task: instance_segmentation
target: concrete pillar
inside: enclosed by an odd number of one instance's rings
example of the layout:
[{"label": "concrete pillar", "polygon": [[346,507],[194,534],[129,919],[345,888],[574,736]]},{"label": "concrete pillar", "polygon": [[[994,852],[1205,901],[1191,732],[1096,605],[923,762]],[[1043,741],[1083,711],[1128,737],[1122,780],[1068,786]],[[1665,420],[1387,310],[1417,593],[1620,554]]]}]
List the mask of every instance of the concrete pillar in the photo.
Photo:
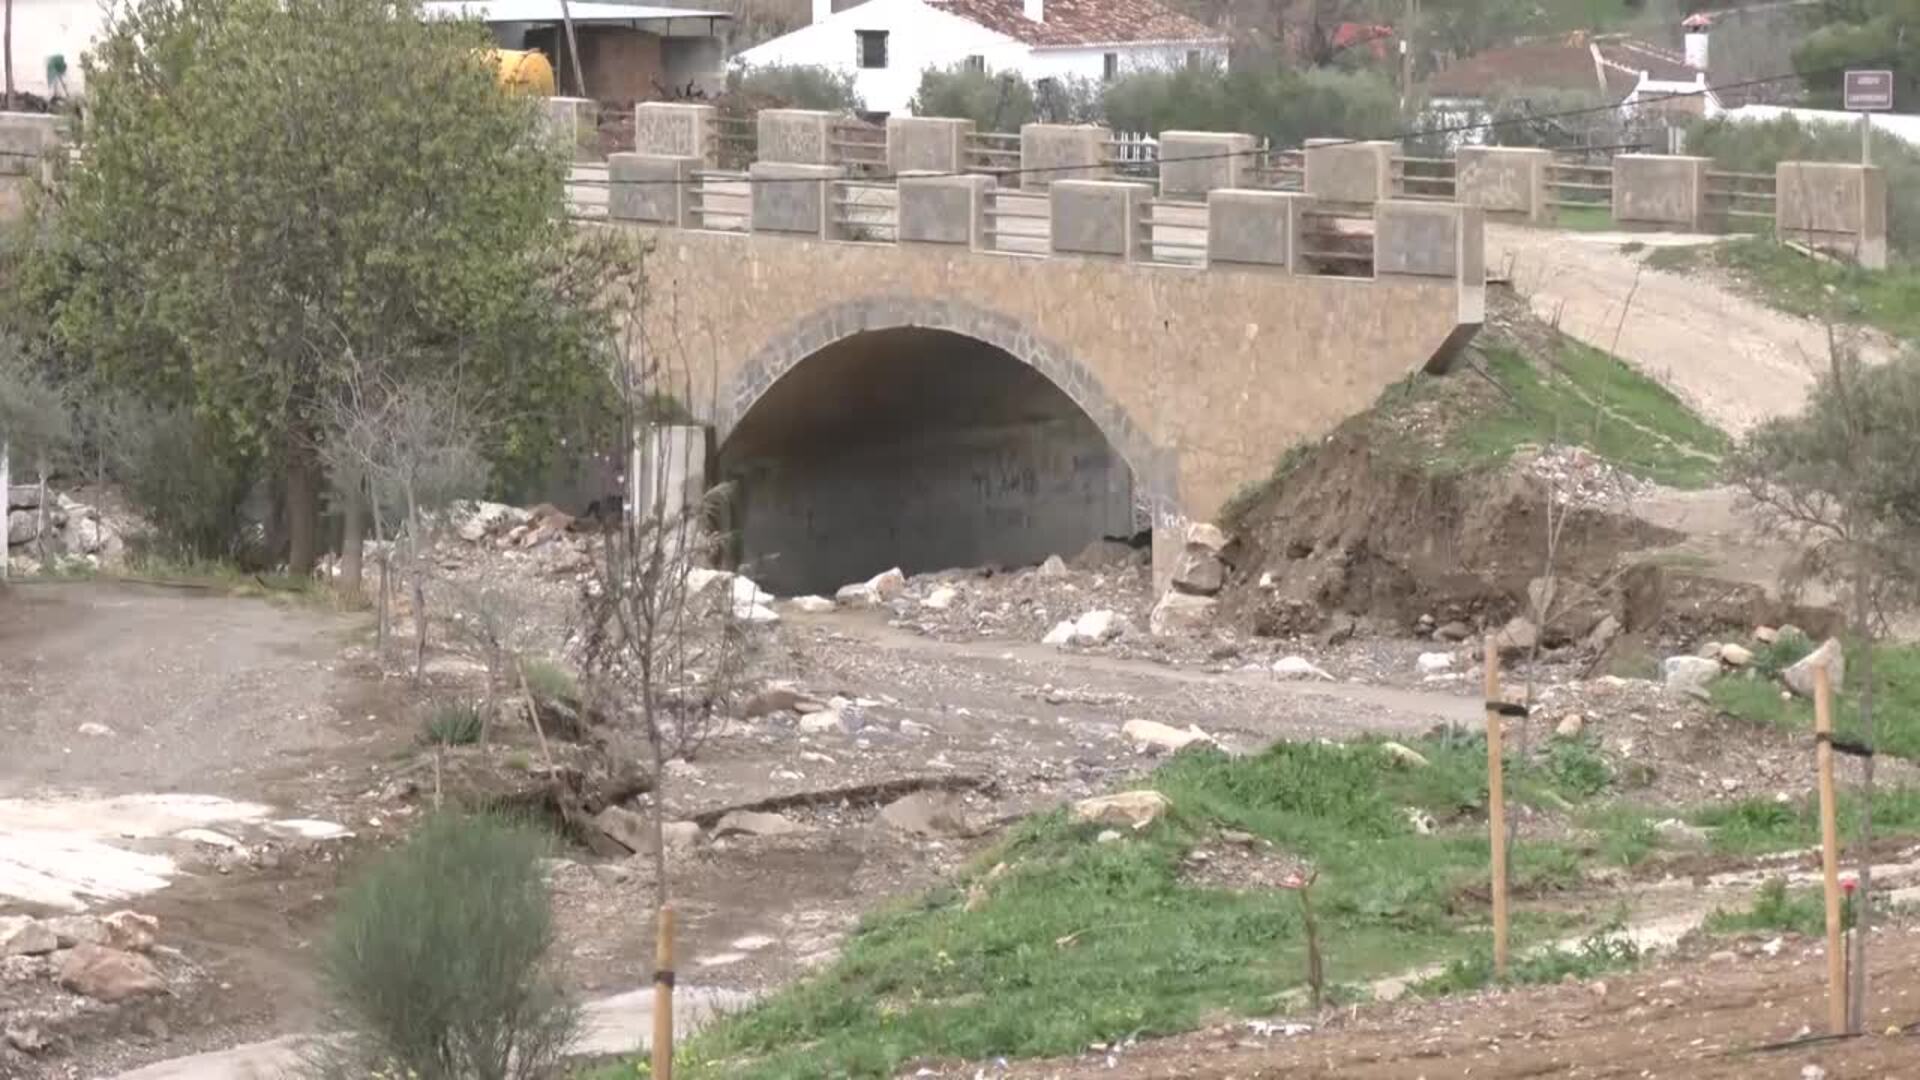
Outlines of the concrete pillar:
[{"label": "concrete pillar", "polygon": [[1616,223],[1651,225],[1695,231],[1702,231],[1707,225],[1706,171],[1712,162],[1708,158],[1660,155],[1624,154],[1612,158],[1612,217]]},{"label": "concrete pillar", "polygon": [[1398,143],[1387,141],[1307,140],[1303,189],[1308,194],[1327,202],[1355,204],[1370,204],[1394,197],[1394,160],[1399,152]]},{"label": "concrete pillar", "polygon": [[[699,506],[706,496],[712,448],[710,428],[695,424],[649,424],[636,433],[637,446],[633,449],[628,490],[628,515],[643,521],[672,522]],[[696,529],[699,524],[696,517],[686,523]]]},{"label": "concrete pillar", "polygon": [[895,175],[912,171],[951,173],[960,172],[966,167],[966,139],[976,128],[973,120],[930,117],[889,117],[887,121],[887,169]]},{"label": "concrete pillar", "polygon": [[1253,135],[1238,133],[1168,131],[1159,135],[1159,180],[1161,197],[1169,199],[1205,199],[1213,190],[1242,188],[1249,171],[1258,142]]},{"label": "concrete pillar", "polygon": [[546,100],[546,116],[549,130],[553,138],[562,146],[568,148],[574,161],[600,161],[602,157],[599,140],[597,101],[579,98],[555,97]]},{"label": "concrete pillar", "polygon": [[844,169],[838,166],[756,161],[749,166],[750,196],[750,227],[753,232],[804,234],[826,239],[835,235],[832,207],[833,181],[844,176]]},{"label": "concrete pillar", "polygon": [[609,183],[608,214],[611,219],[642,222],[677,227],[694,227],[693,212],[696,200],[692,198],[695,172],[701,161],[695,157],[617,153],[608,159]]},{"label": "concrete pillar", "polygon": [[1207,264],[1266,267],[1290,273],[1294,270],[1302,211],[1314,200],[1308,195],[1286,192],[1226,189],[1210,191],[1207,196]]},{"label": "concrete pillar", "polygon": [[1375,206],[1374,268],[1377,277],[1407,276],[1451,279],[1457,286],[1456,331],[1428,361],[1427,371],[1441,374],[1452,365],[1472,333],[1485,319],[1485,274],[1484,211],[1477,207],[1422,201],[1385,201]]},{"label": "concrete pillar", "polygon": [[1456,202],[1476,207],[1497,218],[1543,225],[1552,218],[1548,183],[1553,154],[1544,148],[1460,147],[1456,156]]},{"label": "concrete pillar", "polygon": [[54,115],[0,112],[0,223],[24,217],[30,190],[50,182],[53,155],[63,141],[66,129],[64,119]]},{"label": "concrete pillar", "polygon": [[898,180],[897,235],[900,242],[965,245],[977,251],[987,247],[985,204],[996,183],[993,177],[976,175],[958,176],[907,176]]},{"label": "concrete pillar", "polygon": [[1143,250],[1147,201],[1152,197],[1153,185],[1133,182],[1090,180],[1056,180],[1049,186],[1050,250],[1056,254],[1110,257],[1133,261]]},{"label": "concrete pillar", "polygon": [[1040,191],[1059,179],[1098,180],[1110,178],[1113,174],[1109,159],[1109,144],[1113,135],[1107,128],[1089,125],[1034,124],[1023,125],[1020,134],[1020,146],[1023,190]]},{"label": "concrete pillar", "polygon": [[785,163],[822,166],[834,163],[838,158],[832,145],[833,128],[839,118],[837,114],[825,111],[790,109],[767,109],[756,114],[757,146],[755,157],[758,162]]},{"label": "concrete pillar", "polygon": [[1823,249],[1844,252],[1864,267],[1883,270],[1887,264],[1887,196],[1885,171],[1877,167],[1826,162],[1780,162],[1775,169],[1775,208],[1776,234],[1783,240],[1793,240]]},{"label": "concrete pillar", "polygon": [[698,160],[703,168],[711,168],[717,163],[717,143],[714,130],[717,110],[713,105],[645,101],[635,107],[635,152],[650,155],[689,157]]}]

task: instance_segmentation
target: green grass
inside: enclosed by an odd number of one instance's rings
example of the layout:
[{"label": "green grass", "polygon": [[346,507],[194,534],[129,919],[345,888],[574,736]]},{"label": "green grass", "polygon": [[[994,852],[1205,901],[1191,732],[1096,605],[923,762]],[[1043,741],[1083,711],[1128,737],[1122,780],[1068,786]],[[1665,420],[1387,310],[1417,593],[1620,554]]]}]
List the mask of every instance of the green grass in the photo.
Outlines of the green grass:
[{"label": "green grass", "polygon": [[466,701],[440,703],[434,706],[423,724],[422,740],[430,745],[451,746],[471,745],[479,741],[483,726],[481,710],[475,703]]},{"label": "green grass", "polygon": [[[1409,742],[1430,765],[1400,766],[1374,744],[1282,743],[1259,755],[1233,758],[1209,750],[1183,753],[1153,773],[1148,783],[1171,799],[1173,812],[1144,831],[1100,844],[1097,826],[1075,824],[1064,810],[1028,820],[953,886],[868,918],[831,969],[695,1036],[685,1051],[694,1074],[766,1078],[887,1076],[914,1060],[1067,1054],[1096,1041],[1185,1031],[1220,1015],[1270,1012],[1304,985],[1304,942],[1298,894],[1269,887],[1223,888],[1198,885],[1183,875],[1183,859],[1197,845],[1218,851],[1217,829],[1238,829],[1266,839],[1275,859],[1304,859],[1320,874],[1312,894],[1330,986],[1350,985],[1432,961],[1470,957],[1485,939],[1484,745],[1467,736]],[[1575,853],[1553,843],[1524,843],[1514,853],[1518,896],[1569,885],[1580,871]],[[1516,799],[1551,790],[1560,798],[1580,799],[1581,790],[1559,791],[1551,774],[1510,765]],[[1418,835],[1405,812],[1412,806],[1441,823],[1433,835]],[[985,899],[968,911],[969,889]]]},{"label": "green grass", "polygon": [[1564,206],[1556,208],[1552,226],[1557,229],[1569,231],[1600,232],[1611,231],[1617,228],[1611,214],[1610,205],[1597,204],[1592,206]]},{"label": "green grass", "polygon": [[565,668],[554,662],[541,658],[530,658],[521,662],[521,670],[530,691],[539,702],[578,700],[578,685],[575,676]]},{"label": "green grass", "polygon": [[1645,261],[1649,267],[1682,272],[1704,266],[1716,266],[1731,272],[1746,291],[1773,307],[1798,315],[1873,326],[1902,339],[1920,338],[1920,267],[1898,266],[1880,272],[1810,258],[1764,237],[1749,237],[1712,245],[1668,248],[1651,253]]},{"label": "green grass", "polygon": [[1636,967],[1641,957],[1641,949],[1615,926],[1594,931],[1573,948],[1555,947],[1520,952],[1512,959],[1505,979],[1496,979],[1491,949],[1482,949],[1450,962],[1445,970],[1408,988],[1417,996],[1434,997],[1472,991],[1496,984],[1515,985],[1556,983],[1570,977],[1583,980]]},{"label": "green grass", "polygon": [[1472,469],[1505,461],[1521,448],[1558,442],[1583,446],[1635,476],[1678,487],[1699,488],[1716,482],[1729,443],[1726,435],[1699,417],[1668,390],[1604,352],[1565,339],[1545,372],[1508,345],[1485,349],[1486,371],[1507,391],[1507,400],[1457,431],[1445,463]]},{"label": "green grass", "polygon": [[[1920,647],[1894,644],[1875,645],[1874,677],[1877,748],[1880,752],[1920,760]],[[1812,731],[1813,711],[1811,703],[1798,697],[1783,698],[1780,684],[1767,678],[1734,676],[1718,679],[1708,687],[1714,704],[1722,711],[1745,720],[1797,731]],[[1834,724],[1838,733],[1859,739],[1861,732],[1857,693],[1844,692],[1835,696]],[[1765,662],[1777,667],[1798,645],[1777,642]],[[1857,678],[1857,663],[1848,664],[1848,678]],[[1849,655],[1857,655],[1857,649],[1849,649]]]},{"label": "green grass", "polygon": [[[1743,855],[1762,854],[1813,846],[1819,843],[1818,805],[1816,796],[1781,802],[1771,798],[1758,798],[1706,805],[1684,815],[1690,823],[1713,830],[1712,843],[1715,852]],[[1902,787],[1876,791],[1873,801],[1875,839],[1920,835],[1920,788]],[[1837,794],[1836,815],[1842,838],[1856,834],[1863,802],[1855,792],[1843,791]]]},{"label": "green grass", "polygon": [[1826,927],[1824,901],[1820,892],[1810,888],[1789,891],[1784,879],[1774,878],[1763,884],[1749,907],[1737,910],[1717,909],[1705,919],[1704,929],[1711,934],[1794,932],[1810,936],[1822,935]]}]

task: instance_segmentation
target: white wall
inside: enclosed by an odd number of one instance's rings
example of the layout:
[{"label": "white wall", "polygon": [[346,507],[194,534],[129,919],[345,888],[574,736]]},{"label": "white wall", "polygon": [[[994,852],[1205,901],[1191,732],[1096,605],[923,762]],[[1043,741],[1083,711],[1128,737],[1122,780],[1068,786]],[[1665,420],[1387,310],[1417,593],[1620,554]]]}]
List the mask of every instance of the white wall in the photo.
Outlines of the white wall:
[{"label": "white wall", "polygon": [[1117,54],[1120,74],[1143,70],[1162,70],[1186,64],[1188,52],[1199,52],[1205,60],[1224,66],[1227,60],[1226,49],[1222,46],[1174,44],[1170,45],[1119,45],[1080,47],[1046,47],[1033,50],[1022,66],[1023,74],[1030,80],[1046,77],[1088,79],[1099,82],[1104,74],[1104,56],[1109,53]]},{"label": "white wall", "polygon": [[101,0],[14,0],[12,53],[16,89],[43,96],[49,93],[45,72],[47,57],[56,54],[64,56],[67,65],[66,86],[68,94],[77,94],[82,87],[81,58],[104,27],[106,16]]},{"label": "white wall", "polygon": [[[1761,122],[1770,121],[1784,115],[1793,116],[1803,123],[1822,123],[1846,125],[1858,129],[1860,114],[1835,110],[1819,110],[1760,105],[1748,105],[1724,111],[1721,115],[1728,120]],[[1885,132],[1913,145],[1920,146],[1920,115],[1887,113],[1872,113],[1871,125],[1876,131]]]},{"label": "white wall", "polygon": [[[816,65],[851,73],[866,109],[904,116],[925,68],[947,68],[975,55],[983,56],[989,70],[1018,69],[1027,47],[1001,34],[915,0],[870,0],[863,4],[738,54],[736,61],[750,65]],[[856,30],[883,30],[888,32],[888,66],[883,69],[859,69]]]}]

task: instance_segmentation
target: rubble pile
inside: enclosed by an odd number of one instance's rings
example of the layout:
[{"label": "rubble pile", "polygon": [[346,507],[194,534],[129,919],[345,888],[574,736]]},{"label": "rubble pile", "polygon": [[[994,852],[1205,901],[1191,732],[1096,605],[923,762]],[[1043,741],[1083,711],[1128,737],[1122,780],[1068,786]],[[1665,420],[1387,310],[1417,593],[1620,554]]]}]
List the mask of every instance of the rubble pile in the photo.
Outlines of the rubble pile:
[{"label": "rubble pile", "polygon": [[34,485],[10,485],[6,490],[5,525],[8,561],[22,573],[32,573],[76,559],[92,569],[119,564],[125,558],[125,526],[103,514],[96,506],[78,501],[61,492]]}]

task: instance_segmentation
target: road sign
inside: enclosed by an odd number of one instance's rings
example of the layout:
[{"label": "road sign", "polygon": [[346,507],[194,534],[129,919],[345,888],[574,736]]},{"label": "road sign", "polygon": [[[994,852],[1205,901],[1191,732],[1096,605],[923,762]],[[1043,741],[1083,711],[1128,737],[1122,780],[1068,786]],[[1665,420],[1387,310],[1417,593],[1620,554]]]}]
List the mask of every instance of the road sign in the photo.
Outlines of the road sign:
[{"label": "road sign", "polygon": [[1894,107],[1892,72],[1887,70],[1847,70],[1844,75],[1843,92],[1843,107],[1849,111],[1877,111],[1890,110]]}]

